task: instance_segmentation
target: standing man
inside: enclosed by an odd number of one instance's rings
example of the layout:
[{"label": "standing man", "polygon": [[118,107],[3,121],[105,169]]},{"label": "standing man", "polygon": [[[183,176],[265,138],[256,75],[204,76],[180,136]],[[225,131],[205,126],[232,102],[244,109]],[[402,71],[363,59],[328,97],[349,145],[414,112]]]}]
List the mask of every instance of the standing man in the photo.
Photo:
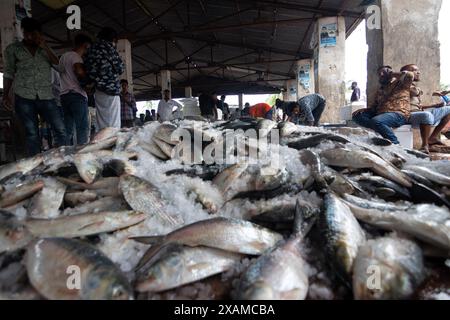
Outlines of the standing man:
[{"label": "standing man", "polygon": [[393,72],[392,68],[388,66],[384,66],[378,70],[381,87],[377,95],[375,103],[371,108],[358,110],[353,115],[353,121],[362,126],[372,129],[394,144],[400,144],[393,130],[407,124],[410,116],[410,92],[415,76],[413,72],[406,71],[398,73]]},{"label": "standing man", "polygon": [[55,144],[57,147],[65,145],[66,141],[66,135],[64,125],[60,111],[56,105],[52,89],[52,78],[51,73],[52,65],[58,65],[59,61],[57,57],[48,46],[43,38],[39,22],[32,18],[23,18],[21,25],[23,30],[24,40],[20,42],[16,42],[10,45],[5,49],[4,64],[4,86],[3,103],[6,109],[12,111],[12,102],[9,94],[14,81],[15,105],[15,111],[25,127],[27,144],[28,155],[32,156],[41,152],[41,142],[39,132],[39,115],[51,126],[55,133]]},{"label": "standing man", "polygon": [[361,94],[360,89],[357,82],[353,82],[351,88],[353,90],[351,98],[351,102],[358,102],[360,99]]},{"label": "standing man", "polygon": [[230,119],[230,114],[229,105],[224,101],[226,100],[226,96],[224,95],[222,95],[220,101],[218,101],[218,107],[221,111],[222,109],[223,116],[223,120],[225,120],[226,121]]},{"label": "standing man", "polygon": [[[220,102],[216,93],[213,93],[211,97],[211,106],[214,116],[213,121],[215,121],[219,120],[219,114],[218,109],[219,111]],[[222,114],[223,116],[223,111]]]},{"label": "standing man", "polygon": [[211,121],[215,121],[218,117],[217,109],[213,101],[213,99],[209,94],[205,93],[200,93],[199,98],[198,96],[199,101],[199,105],[201,113],[202,116],[207,119]]},{"label": "standing man", "polygon": [[101,30],[97,36],[97,40],[88,51],[85,64],[89,78],[94,82],[96,91],[95,94],[97,132],[107,127],[121,128],[121,124],[120,113],[121,113],[120,94],[120,88],[119,77],[125,71],[125,66],[121,58],[116,49],[118,38],[117,32],[114,29],[106,27]]},{"label": "standing man", "polygon": [[67,136],[67,145],[73,145],[74,126],[76,131],[76,140],[78,145],[83,145],[88,143],[90,130],[89,125],[89,119],[88,96],[86,92],[82,87],[81,83],[86,83],[87,77],[83,61],[83,56],[85,55],[92,44],[92,40],[89,36],[82,34],[78,34],[74,40],[74,49],[62,55],[59,65],[59,69],[61,77],[61,101],[64,113],[64,119]]},{"label": "standing man", "polygon": [[241,117],[250,117],[250,103],[246,102],[244,108],[241,113]]},{"label": "standing man", "polygon": [[134,124],[135,115],[137,111],[136,101],[134,95],[128,91],[129,89],[129,84],[127,80],[124,79],[120,81],[121,87],[120,99],[121,105],[121,128],[129,128],[134,127],[135,123]]},{"label": "standing man", "polygon": [[[320,120],[323,113],[326,107],[326,99],[322,95],[318,94],[311,94],[301,98],[298,102],[299,107],[300,105],[300,109],[301,117],[305,117],[305,124],[309,126],[319,126]],[[294,107],[295,105],[290,106]]]},{"label": "standing man", "polygon": [[[182,105],[175,101],[171,99],[171,95],[170,90],[165,89],[167,90],[164,90],[164,95],[163,99],[159,102],[157,113],[160,122],[164,122],[173,120],[173,113],[176,112],[181,111],[182,107]],[[174,107],[178,107],[177,108],[174,112]]]}]

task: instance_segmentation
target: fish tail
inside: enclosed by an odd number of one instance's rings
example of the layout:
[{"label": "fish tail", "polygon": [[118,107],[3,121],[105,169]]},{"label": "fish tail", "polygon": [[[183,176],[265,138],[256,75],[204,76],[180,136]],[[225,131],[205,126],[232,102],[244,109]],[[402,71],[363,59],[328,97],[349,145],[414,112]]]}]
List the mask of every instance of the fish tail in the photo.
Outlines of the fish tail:
[{"label": "fish tail", "polygon": [[303,238],[307,235],[314,225],[317,219],[317,214],[310,209],[307,205],[303,204],[297,199],[296,204],[295,211],[294,228],[293,232],[294,234]]},{"label": "fish tail", "polygon": [[162,243],[164,239],[164,236],[144,236],[140,237],[130,237],[129,239],[143,244],[154,245]]}]

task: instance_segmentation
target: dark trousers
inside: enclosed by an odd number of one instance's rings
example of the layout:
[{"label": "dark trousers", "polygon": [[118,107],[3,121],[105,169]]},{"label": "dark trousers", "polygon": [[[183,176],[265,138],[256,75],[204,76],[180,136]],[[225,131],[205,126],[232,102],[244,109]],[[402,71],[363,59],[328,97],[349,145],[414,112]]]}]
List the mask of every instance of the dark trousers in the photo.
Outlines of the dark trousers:
[{"label": "dark trousers", "polygon": [[22,121],[25,128],[27,145],[27,149],[29,156],[33,156],[41,152],[41,141],[39,131],[39,120],[38,116],[40,116],[44,119],[46,123],[50,125],[55,135],[54,139],[56,148],[57,147],[66,145],[66,134],[64,125],[60,110],[58,108],[54,100],[42,100],[36,99],[34,100],[26,99],[16,95],[15,102],[15,110],[20,120]]},{"label": "dark trousers", "polygon": [[314,119],[314,125],[317,126],[319,125],[321,117],[326,107],[326,102],[322,102],[324,103],[319,104],[316,108],[312,110],[312,112]]},{"label": "dark trousers", "polygon": [[64,122],[66,131],[67,139],[67,145],[73,145],[74,127],[76,131],[77,143],[79,145],[83,145],[88,143],[90,130],[89,125],[89,118],[88,101],[85,97],[78,93],[71,92],[61,96],[61,101],[64,113]]},{"label": "dark trousers", "polygon": [[130,128],[134,127],[135,123],[134,124],[134,120],[122,120],[121,123],[121,127],[124,128]]}]

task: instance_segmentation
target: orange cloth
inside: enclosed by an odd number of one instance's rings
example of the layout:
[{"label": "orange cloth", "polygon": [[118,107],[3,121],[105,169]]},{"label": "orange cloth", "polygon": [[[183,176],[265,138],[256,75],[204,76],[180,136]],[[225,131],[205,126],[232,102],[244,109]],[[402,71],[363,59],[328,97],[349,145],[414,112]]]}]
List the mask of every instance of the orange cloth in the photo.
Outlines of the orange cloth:
[{"label": "orange cloth", "polygon": [[269,104],[265,103],[260,103],[250,107],[249,112],[250,116],[254,118],[265,118],[266,115],[272,108]]}]

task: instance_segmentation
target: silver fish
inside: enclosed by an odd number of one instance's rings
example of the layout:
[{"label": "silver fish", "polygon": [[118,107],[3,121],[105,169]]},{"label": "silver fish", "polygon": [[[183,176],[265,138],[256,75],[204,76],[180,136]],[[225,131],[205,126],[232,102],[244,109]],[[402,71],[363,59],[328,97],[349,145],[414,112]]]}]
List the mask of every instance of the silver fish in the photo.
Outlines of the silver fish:
[{"label": "silver fish", "polygon": [[450,210],[431,205],[420,205],[414,206],[407,210],[397,211],[385,211],[374,209],[368,209],[346,202],[349,207],[357,219],[369,224],[383,229],[404,232],[413,236],[421,240],[446,250],[450,250]]},{"label": "silver fish", "polygon": [[118,138],[116,137],[113,137],[106,139],[95,142],[87,145],[81,148],[78,152],[78,154],[95,152],[98,151],[103,150],[110,149],[116,145]]},{"label": "silver fish", "polygon": [[358,222],[347,205],[336,196],[332,194],[326,194],[324,201],[324,209],[319,219],[319,228],[324,237],[325,249],[327,255],[330,259],[331,264],[334,266],[337,273],[344,281],[348,281],[351,275],[354,261],[358,251],[359,246],[365,243],[366,239],[365,234]]},{"label": "silver fish", "polygon": [[3,208],[11,206],[31,197],[35,194],[40,191],[44,188],[44,183],[42,180],[38,180],[38,181],[20,185],[8,191],[3,192],[0,196],[0,208]]},{"label": "silver fish", "polygon": [[424,279],[425,271],[422,252],[419,246],[412,241],[404,239],[387,237],[374,240],[370,240],[364,245],[360,247],[359,251],[354,263],[353,282],[353,290],[355,299],[360,300],[394,300],[410,298],[420,284]]},{"label": "silver fish", "polygon": [[39,166],[43,163],[44,159],[42,155],[37,155],[37,156],[1,166],[0,167],[0,181],[16,173],[20,173],[24,175],[30,172]]},{"label": "silver fish", "polygon": [[28,243],[32,241],[33,237],[29,232],[22,222],[8,212],[0,211],[0,254],[6,252],[10,252],[24,248]]},{"label": "silver fish", "polygon": [[368,209],[372,209],[384,211],[404,211],[409,209],[413,206],[410,204],[394,204],[390,203],[364,199],[354,196],[350,195],[346,194],[348,195],[343,195],[343,199],[348,202],[360,207]]},{"label": "silver fish", "polygon": [[143,150],[149,153],[157,158],[162,160],[166,160],[170,159],[161,149],[153,140],[149,142],[151,143],[140,142],[139,145]]},{"label": "silver fish", "polygon": [[439,185],[444,186],[450,186],[450,177],[439,173],[432,170],[428,168],[420,166],[406,166],[405,169],[414,172]]},{"label": "silver fish", "polygon": [[136,289],[140,292],[159,292],[169,290],[219,274],[232,268],[241,259],[242,255],[212,248],[202,247],[189,247],[176,244],[170,244],[157,253],[148,263],[149,267],[139,271]]},{"label": "silver fish", "polygon": [[291,122],[283,122],[278,125],[278,129],[280,129],[280,137],[283,138],[287,137],[295,133],[299,132],[299,127],[294,124]]},{"label": "silver fish", "polygon": [[309,287],[309,282],[305,263],[302,256],[300,246],[301,242],[315,222],[315,216],[309,218],[310,209],[306,207],[303,208],[299,201],[296,205],[296,217],[294,235],[287,241],[278,246],[272,251],[263,255],[253,262],[250,265],[241,278],[238,290],[238,299],[249,300],[304,300],[307,295]]},{"label": "silver fish", "polygon": [[357,169],[370,169],[379,175],[395,182],[405,187],[409,188],[412,186],[411,179],[393,166],[379,157],[371,153],[363,151],[354,150],[350,150],[342,148],[332,149],[321,152],[320,155],[325,164],[332,166]]},{"label": "silver fish", "polygon": [[170,160],[173,157],[174,153],[173,154],[174,146],[167,143],[155,137],[153,137],[152,140],[161,150]]},{"label": "silver fish", "polygon": [[[129,300],[133,298],[133,291],[125,276],[121,272],[112,262],[97,249],[92,246],[77,240],[56,238],[58,239],[44,239],[38,240],[29,245],[25,258],[25,262],[29,278],[32,285],[46,298],[52,300]],[[78,267],[81,273],[79,289],[72,289],[68,284],[70,279],[70,275],[77,271],[73,267]]]},{"label": "silver fish", "polygon": [[155,131],[153,135],[153,137],[170,145],[175,145],[180,141],[172,140],[176,135],[172,136],[172,135],[177,128],[176,126],[169,124],[161,124]]},{"label": "silver fish", "polygon": [[391,181],[381,177],[375,176],[371,176],[367,177],[365,176],[361,176],[355,179],[359,185],[371,192],[381,188],[386,188],[394,190],[394,193],[403,198],[410,199],[411,195],[408,189],[401,186]]},{"label": "silver fish", "polygon": [[99,212],[118,211],[123,211],[127,209],[127,205],[123,199],[116,197],[106,197],[90,202],[85,202],[73,208],[67,208],[63,211],[62,215],[66,216],[83,214]]},{"label": "silver fish", "polygon": [[98,157],[91,153],[82,153],[74,156],[74,162],[80,176],[86,183],[91,184],[97,179],[99,178],[101,174],[103,169],[103,165],[101,161]]},{"label": "silver fish", "polygon": [[52,178],[47,178],[49,179],[44,180],[44,188],[33,197],[30,204],[28,211],[30,216],[34,218],[43,218],[41,219],[56,218],[59,214],[59,209],[63,203],[64,197],[67,187],[63,184]]},{"label": "silver fish", "polygon": [[237,179],[241,176],[248,167],[248,163],[238,163],[236,164],[231,166],[225,169],[216,176],[213,180],[213,184],[217,186],[221,192],[225,193],[231,186],[235,181]]},{"label": "silver fish", "polygon": [[277,244],[283,238],[280,234],[243,220],[223,218],[216,218],[198,222],[185,226],[170,233],[165,236],[155,237],[133,237],[134,240],[149,244],[154,244],[142,259],[137,268],[141,267],[157,252],[164,246],[170,243],[174,243],[181,244],[193,247],[200,246],[205,246],[232,252],[250,255],[260,255]]},{"label": "silver fish", "polygon": [[180,223],[180,217],[173,217],[168,214],[166,210],[167,204],[163,199],[161,194],[158,189],[149,182],[134,176],[129,175],[125,175],[120,178],[119,187],[125,199],[130,206],[134,210],[145,213],[149,215],[158,217],[164,223],[169,225],[176,226]]},{"label": "silver fish", "polygon": [[65,194],[64,199],[65,202],[68,206],[75,207],[78,205],[88,202],[96,200],[98,197],[97,193],[94,191],[89,191],[87,190],[83,192],[69,192]]},{"label": "silver fish", "polygon": [[91,143],[95,143],[115,137],[120,131],[120,128],[117,128],[107,127],[98,132],[91,140]]},{"label": "silver fish", "polygon": [[53,237],[72,238],[82,237],[92,235],[110,232],[122,229],[141,223],[146,219],[146,214],[134,211],[123,211],[121,212],[110,212],[92,213],[58,218],[50,220],[36,219],[30,219],[25,221],[24,223],[28,230],[36,237],[44,237],[49,238]]}]

